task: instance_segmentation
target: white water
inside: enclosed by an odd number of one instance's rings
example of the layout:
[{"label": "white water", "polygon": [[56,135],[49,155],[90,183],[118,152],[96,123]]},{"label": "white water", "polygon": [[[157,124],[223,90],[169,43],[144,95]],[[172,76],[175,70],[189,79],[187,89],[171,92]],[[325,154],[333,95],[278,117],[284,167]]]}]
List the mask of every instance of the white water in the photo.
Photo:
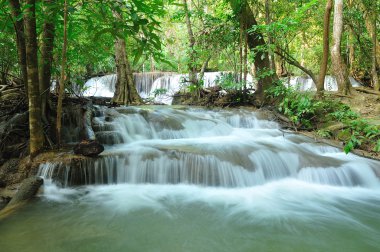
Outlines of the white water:
[{"label": "white water", "polygon": [[[173,95],[188,85],[184,83],[184,79],[189,78],[184,74],[152,72],[152,73],[139,73],[134,74],[134,77],[137,90],[142,98],[146,99],[151,98],[156,102],[170,105],[173,99]],[[108,75],[101,77],[92,78],[85,83],[85,90],[83,94],[85,96],[90,96],[113,97],[116,81],[116,74]],[[284,78],[283,80],[287,85],[302,91],[316,91],[316,86],[310,77],[296,76],[289,78]],[[207,72],[204,76],[204,87],[207,88],[212,87],[218,84],[218,81],[223,73],[221,72]],[[335,78],[331,76],[325,76],[325,90],[332,91],[337,91],[338,87]],[[254,88],[255,86],[255,81],[249,73],[247,80],[248,84]],[[353,87],[361,86],[362,85],[350,76],[350,80]],[[155,95],[155,90],[167,90],[164,94]]]},{"label": "white water", "polygon": [[307,138],[280,131],[277,123],[262,119],[260,113],[241,110],[214,111],[188,108],[178,109],[151,107],[130,107],[110,108],[98,107],[98,116],[93,119],[93,125],[97,139],[108,146],[100,159],[83,160],[80,168],[72,169],[68,166],[47,164],[41,166],[41,174],[48,178],[53,178],[59,174],[60,182],[64,185],[79,184],[146,183],[171,184],[182,183],[229,187],[246,187],[264,184],[273,181],[290,178],[313,183],[337,186],[359,186],[378,189],[380,183],[374,172],[379,166],[379,162],[344,154],[335,148],[317,145]]},{"label": "white water", "polygon": [[[134,77],[137,90],[142,98],[147,99],[153,97],[155,102],[167,104],[171,104],[173,95],[183,87],[187,85],[184,80],[188,78],[187,74],[166,73],[155,72],[151,73],[142,73],[134,74]],[[85,90],[82,95],[86,96],[113,97],[116,83],[116,74],[93,78],[85,82]],[[203,79],[205,88],[216,86],[216,81],[220,78],[221,72],[206,72]],[[155,90],[166,90],[166,93],[155,96]]]},{"label": "white water", "polygon": [[374,171],[379,171],[379,162],[345,154],[333,147],[316,144],[308,138],[280,131],[277,124],[266,119],[262,113],[239,109],[216,111],[193,108],[132,107],[112,109],[99,107],[93,122],[97,136],[118,136],[101,138],[108,143],[101,159],[88,159],[75,169],[63,164],[48,163],[40,166],[40,175],[45,178],[43,192],[38,200],[17,214],[0,223],[0,248],[5,251],[69,251],[174,251],[299,251],[370,252],[379,250],[380,224],[380,182]]},{"label": "white water", "polygon": [[[286,78],[284,79],[285,83],[289,86],[293,87],[298,90],[303,91],[316,91],[316,86],[312,79],[310,77],[300,76],[294,76],[296,77]],[[325,90],[330,91],[338,91],[338,86],[335,77],[331,76],[326,76],[324,86]],[[350,82],[353,87],[358,87],[362,86],[360,83],[353,78],[349,77]]]}]

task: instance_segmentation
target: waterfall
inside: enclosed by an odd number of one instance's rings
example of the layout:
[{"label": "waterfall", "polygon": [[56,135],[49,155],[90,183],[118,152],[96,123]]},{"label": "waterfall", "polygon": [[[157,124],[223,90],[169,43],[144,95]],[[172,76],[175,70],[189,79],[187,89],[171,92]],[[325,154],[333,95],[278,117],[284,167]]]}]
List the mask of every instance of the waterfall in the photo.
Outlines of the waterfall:
[{"label": "waterfall", "polygon": [[[185,80],[188,79],[188,75],[169,72],[148,72],[146,73],[133,73],[134,77],[136,88],[141,97],[145,99],[152,99],[157,103],[167,104],[170,105],[173,99],[173,95],[186,86]],[[116,74],[92,78],[85,83],[82,93],[83,96],[88,96],[113,97],[115,90]],[[293,76],[295,77],[285,78],[283,80],[286,85],[293,87],[301,91],[315,91],[316,87],[313,81],[310,77],[300,76]],[[208,72],[204,74],[203,85],[206,89],[217,85],[219,80],[224,72]],[[325,76],[325,90],[332,91],[337,91],[338,89],[337,83],[335,77],[331,76]],[[256,82],[252,76],[253,75],[248,74],[247,79],[248,85],[254,88]],[[353,87],[358,87],[362,85],[350,76],[350,80]],[[78,90],[76,93],[80,93]]]},{"label": "waterfall", "polygon": [[[316,91],[316,86],[312,79],[308,76],[293,76],[295,77],[285,78],[284,80],[287,85],[293,87],[297,90],[304,91]],[[336,80],[336,78],[332,76],[325,76],[325,81],[324,86],[325,90],[330,91],[338,91],[338,86]],[[353,87],[358,87],[362,86],[361,84],[352,77],[349,77],[350,82]]]},{"label": "waterfall", "polygon": [[[156,103],[171,104],[173,95],[187,85],[185,80],[188,79],[188,75],[169,72],[148,72],[146,73],[134,73],[134,77],[136,88],[141,97],[145,99],[152,98]],[[113,97],[116,81],[116,74],[92,78],[85,83],[84,87],[83,96],[90,96]],[[207,88],[215,86],[220,78],[223,72],[205,72],[203,79],[203,86]],[[247,79],[248,83],[252,83],[252,76],[249,74]],[[158,93],[157,91],[162,91]]]},{"label": "waterfall", "polygon": [[154,107],[121,107],[115,108],[97,107],[96,116],[92,123],[98,140],[106,146],[106,151],[97,159],[90,158],[80,160],[77,165],[58,163],[47,163],[40,166],[39,175],[52,180],[64,187],[85,184],[118,184],[122,183],[143,184],[147,183],[160,184],[194,184],[206,186],[237,187],[246,187],[260,185],[279,180],[290,178],[306,182],[339,186],[347,186],[378,187],[380,184],[375,172],[380,167],[379,162],[358,157],[354,155],[345,155],[335,148],[317,145],[307,138],[281,132],[277,124],[267,119],[259,112],[237,109],[221,111],[196,108],[162,108]]}]

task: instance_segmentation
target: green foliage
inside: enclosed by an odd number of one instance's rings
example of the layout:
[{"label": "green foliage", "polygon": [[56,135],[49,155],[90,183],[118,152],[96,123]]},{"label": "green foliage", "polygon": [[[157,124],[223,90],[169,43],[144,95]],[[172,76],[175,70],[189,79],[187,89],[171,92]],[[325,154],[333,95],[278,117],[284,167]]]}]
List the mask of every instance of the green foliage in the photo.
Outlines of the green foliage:
[{"label": "green foliage", "polygon": [[344,152],[347,154],[353,150],[355,148],[361,145],[362,141],[358,139],[358,137],[363,138],[356,132],[354,132],[349,140],[344,147]]},{"label": "green foliage", "polygon": [[328,130],[324,129],[319,129],[321,130],[317,130],[316,134],[321,137],[325,138],[329,138],[332,137],[332,132]]},{"label": "green foliage", "polygon": [[161,96],[159,95],[164,95],[169,91],[165,88],[158,88],[154,90],[153,93],[154,97]]},{"label": "green foliage", "polygon": [[378,140],[377,140],[376,144],[373,150],[377,152],[380,152],[380,139]]},{"label": "green foliage", "polygon": [[255,77],[259,80],[260,79],[264,79],[264,78],[272,76],[274,73],[274,71],[270,69],[266,69],[265,68],[258,70]]},{"label": "green foliage", "polygon": [[217,85],[219,85],[222,89],[227,90],[241,90],[244,84],[243,82],[240,82],[236,80],[236,75],[232,73],[223,73],[216,81]]},{"label": "green foliage", "polygon": [[297,127],[302,126],[307,128],[311,128],[313,127],[312,123],[315,118],[318,111],[323,109],[322,102],[313,100],[312,95],[308,93],[303,93],[295,91],[293,88],[288,88],[282,83],[278,83],[277,85],[267,90],[267,95],[273,98],[281,98],[281,100],[278,104],[278,110],[290,119]]},{"label": "green foliage", "polygon": [[[344,151],[347,153],[360,146],[366,145],[371,147],[373,151],[380,151],[380,127],[372,124],[368,120],[361,118],[346,105],[331,99],[327,97],[322,100],[318,100],[308,93],[297,92],[292,88],[285,87],[282,83],[278,83],[277,85],[267,90],[267,95],[273,99],[278,99],[277,106],[278,110],[290,119],[297,128],[316,129],[318,124],[322,124],[327,121],[334,121],[342,123],[345,129],[340,134],[345,142]],[[331,131],[324,129],[317,130],[317,135],[328,138],[333,137],[333,133]]]}]

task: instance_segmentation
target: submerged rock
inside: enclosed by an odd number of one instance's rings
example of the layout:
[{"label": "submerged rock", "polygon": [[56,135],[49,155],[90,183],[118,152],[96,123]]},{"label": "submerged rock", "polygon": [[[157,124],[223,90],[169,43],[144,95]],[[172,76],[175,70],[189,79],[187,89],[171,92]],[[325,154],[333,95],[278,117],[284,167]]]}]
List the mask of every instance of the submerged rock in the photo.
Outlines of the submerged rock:
[{"label": "submerged rock", "polygon": [[74,153],[76,154],[93,157],[98,156],[100,153],[104,151],[104,146],[97,141],[95,140],[84,140],[82,141],[74,147]]}]

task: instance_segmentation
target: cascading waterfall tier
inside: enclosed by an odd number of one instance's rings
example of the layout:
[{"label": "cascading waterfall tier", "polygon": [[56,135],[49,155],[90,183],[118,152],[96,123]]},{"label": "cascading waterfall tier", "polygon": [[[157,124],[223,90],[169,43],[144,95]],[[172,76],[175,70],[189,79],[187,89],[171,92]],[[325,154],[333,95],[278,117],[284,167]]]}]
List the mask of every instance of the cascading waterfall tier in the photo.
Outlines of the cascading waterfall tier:
[{"label": "cascading waterfall tier", "polygon": [[[149,72],[145,73],[134,73],[134,77],[136,88],[141,97],[145,99],[151,98],[156,102],[170,105],[173,99],[173,95],[186,86],[185,79],[188,79],[188,75],[169,72]],[[116,74],[99,77],[96,77],[89,80],[85,83],[83,95],[86,96],[90,96],[113,97],[115,90],[116,78]],[[310,77],[298,76],[287,78],[282,79],[286,85],[290,86],[302,91],[311,91],[316,90],[316,86]],[[203,85],[206,88],[216,86],[224,73],[225,72],[208,72],[204,74]],[[325,76],[325,90],[330,91],[338,91],[338,86],[335,77],[331,76]],[[250,73],[247,77],[248,86],[255,89],[255,81]],[[362,85],[350,76],[350,80],[353,87],[361,86]]]},{"label": "cascading waterfall tier", "polygon": [[121,107],[115,108],[97,107],[97,111],[92,123],[97,139],[106,146],[106,151],[98,158],[82,159],[76,166],[59,163],[47,163],[40,166],[39,175],[54,181],[64,187],[73,185],[94,184],[118,184],[122,183],[143,184],[147,183],[158,184],[176,184],[181,183],[225,187],[246,187],[264,184],[273,181],[291,178],[306,182],[342,186],[378,187],[380,183],[375,173],[380,166],[379,162],[345,154],[335,148],[314,143],[310,139],[290,133],[284,133],[275,122],[268,120],[264,113],[241,109],[221,110],[209,110],[198,108],[165,108],[164,107]]},{"label": "cascading waterfall tier", "polygon": [[[169,72],[149,72],[145,73],[133,73],[136,88],[140,96],[145,99],[153,98],[156,103],[171,104],[173,95],[186,85],[185,81],[189,77],[185,74],[181,74]],[[83,95],[88,96],[113,97],[115,90],[116,81],[117,79],[116,74],[99,77],[96,77],[89,80],[85,83]],[[204,88],[215,86],[223,73],[221,72],[208,72],[204,74],[203,81]],[[247,82],[252,83],[252,78],[250,75]]]}]

